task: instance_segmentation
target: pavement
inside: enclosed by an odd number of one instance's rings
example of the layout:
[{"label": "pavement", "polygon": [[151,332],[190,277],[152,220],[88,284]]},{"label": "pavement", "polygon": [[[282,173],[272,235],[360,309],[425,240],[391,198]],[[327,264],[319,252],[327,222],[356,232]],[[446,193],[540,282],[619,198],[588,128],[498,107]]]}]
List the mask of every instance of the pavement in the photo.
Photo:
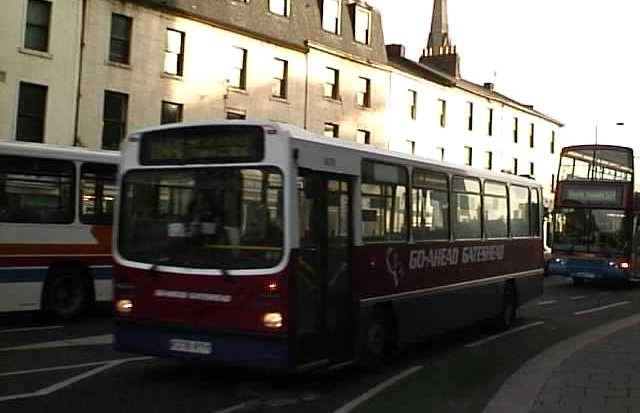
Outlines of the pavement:
[{"label": "pavement", "polygon": [[640,313],[599,327],[554,345],[526,363],[508,379],[485,408],[483,413],[627,413],[640,412]]}]

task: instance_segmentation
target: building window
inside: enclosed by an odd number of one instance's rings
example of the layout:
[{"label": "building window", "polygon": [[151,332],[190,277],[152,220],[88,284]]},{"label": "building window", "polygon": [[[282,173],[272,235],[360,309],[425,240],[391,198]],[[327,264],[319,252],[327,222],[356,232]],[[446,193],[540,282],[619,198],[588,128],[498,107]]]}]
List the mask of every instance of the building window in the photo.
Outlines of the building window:
[{"label": "building window", "polygon": [[340,34],[341,4],[341,0],[323,0],[323,6],[322,25],[324,30],[336,34]]},{"label": "building window", "polygon": [[518,118],[516,117],[514,118],[513,129],[513,142],[516,143],[518,142]]},{"label": "building window", "polygon": [[464,164],[468,166],[472,166],[473,155],[472,151],[473,152],[471,147],[465,146],[464,149]]},{"label": "building window", "polygon": [[183,76],[184,50],[184,33],[173,29],[167,29],[166,34],[166,42],[164,72],[171,75],[179,76]]},{"label": "building window", "polygon": [[552,174],[551,177],[551,191],[552,193],[555,192],[555,174]]},{"label": "building window", "polygon": [[49,31],[51,8],[51,2],[40,0],[29,0],[27,10],[26,28],[24,44],[24,48],[46,52],[48,51],[49,41]]},{"label": "building window", "polygon": [[328,67],[326,69],[326,75],[325,73],[326,78],[324,86],[324,96],[330,98],[338,100],[339,96],[339,70]]},{"label": "building window", "polygon": [[358,129],[356,133],[356,141],[359,143],[367,144],[371,144],[370,137],[370,131]]},{"label": "building window", "polygon": [[550,148],[550,153],[553,154],[555,153],[555,131],[551,131]]},{"label": "building window", "polygon": [[246,119],[246,112],[238,110],[228,110],[226,114],[226,118],[229,120],[242,120]]},{"label": "building window", "polygon": [[470,131],[474,130],[473,129],[473,103],[471,102],[467,102],[468,111],[467,116],[467,129]]},{"label": "building window", "polygon": [[47,95],[48,88],[45,86],[22,82],[20,82],[16,135],[16,140],[41,143],[44,142],[45,119]]},{"label": "building window", "polygon": [[247,54],[247,50],[237,47],[232,47],[232,65],[231,73],[229,79],[229,86],[240,89],[246,89],[246,76]]},{"label": "building window", "polygon": [[512,172],[514,175],[518,175],[518,160],[517,158],[513,158],[512,161],[512,169],[511,167]]},{"label": "building window", "polygon": [[339,125],[331,123],[325,123],[324,126],[324,136],[327,137],[338,138],[339,136]]},{"label": "building window", "polygon": [[355,12],[355,31],[354,36],[356,41],[363,44],[369,44],[370,42],[371,13],[367,10],[360,7],[356,7]]},{"label": "building window", "polygon": [[534,164],[533,162],[529,162],[529,174],[532,178],[535,174]]},{"label": "building window", "polygon": [[369,79],[363,77],[359,77],[358,80],[357,101],[357,105],[364,107],[370,107],[371,105],[370,99],[371,95],[371,83]]},{"label": "building window", "polygon": [[488,110],[487,117],[487,134],[488,136],[492,136],[493,132],[493,108],[489,108]]},{"label": "building window", "polygon": [[439,122],[440,126],[444,128],[446,125],[446,101],[442,99],[438,99],[440,111],[439,118]]},{"label": "building window", "polygon": [[270,12],[281,16],[285,16],[285,17],[289,16],[289,0],[269,0],[269,10]]},{"label": "building window", "polygon": [[165,101],[162,101],[161,114],[161,124],[177,123],[182,122],[183,118],[183,104],[174,103]]},{"label": "building window", "polygon": [[411,139],[407,140],[406,141],[406,152],[412,155],[415,155],[416,146],[416,142],[413,140],[409,140]]},{"label": "building window", "polygon": [[272,96],[284,99],[286,99],[287,95],[288,66],[288,62],[285,60],[275,58],[273,62],[273,75],[272,92]]},{"label": "building window", "polygon": [[530,148],[534,148],[534,144],[535,128],[533,123],[530,124],[529,139],[529,144]]},{"label": "building window", "polygon": [[417,92],[414,90],[409,89],[411,90],[408,90],[409,106],[409,110],[410,118],[414,120],[417,118]]},{"label": "building window", "polygon": [[484,156],[485,166],[484,164],[485,169],[491,170],[492,168],[492,152],[490,151],[486,151]]},{"label": "building window", "polygon": [[110,91],[105,91],[104,99],[103,116],[102,147],[104,149],[118,150],[121,142],[124,138],[126,134],[127,124],[128,100],[128,95],[126,94]]},{"label": "building window", "polygon": [[130,17],[114,13],[113,12],[111,22],[111,29],[110,42],[109,61],[125,64],[129,64],[130,45],[132,20]]},{"label": "building window", "polygon": [[443,147],[437,147],[436,149],[437,155],[439,160],[444,161],[445,157],[445,148]]}]

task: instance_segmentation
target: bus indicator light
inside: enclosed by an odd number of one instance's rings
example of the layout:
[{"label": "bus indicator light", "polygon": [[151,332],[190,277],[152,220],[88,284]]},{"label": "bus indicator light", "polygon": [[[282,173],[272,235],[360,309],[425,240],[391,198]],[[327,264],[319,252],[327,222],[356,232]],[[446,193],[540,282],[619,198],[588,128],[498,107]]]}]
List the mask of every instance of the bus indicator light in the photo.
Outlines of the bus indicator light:
[{"label": "bus indicator light", "polygon": [[618,267],[622,269],[626,269],[625,270],[630,268],[630,267],[629,263],[625,262],[622,262],[618,264]]},{"label": "bus indicator light", "polygon": [[129,299],[121,299],[116,302],[116,311],[121,314],[128,314],[132,312],[133,310],[133,301]]},{"label": "bus indicator light", "polygon": [[371,269],[375,269],[376,267],[376,258],[374,257],[370,257],[368,263],[369,268]]},{"label": "bus indicator light", "polygon": [[270,293],[277,293],[279,289],[278,283],[274,281],[273,282],[269,282],[267,286],[267,291]]},{"label": "bus indicator light", "polygon": [[263,323],[265,327],[273,329],[278,329],[282,327],[282,317],[281,313],[277,312],[273,313],[266,313],[263,317]]}]

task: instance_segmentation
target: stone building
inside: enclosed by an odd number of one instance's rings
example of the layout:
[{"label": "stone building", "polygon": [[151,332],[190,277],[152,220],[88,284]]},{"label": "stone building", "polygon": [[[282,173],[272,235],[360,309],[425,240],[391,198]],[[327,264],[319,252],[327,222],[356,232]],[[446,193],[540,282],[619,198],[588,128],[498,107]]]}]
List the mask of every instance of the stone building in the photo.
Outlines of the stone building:
[{"label": "stone building", "polygon": [[7,0],[0,22],[0,140],[23,140],[109,149],[117,149],[126,132],[161,123],[231,118],[258,118],[291,123],[317,133],[432,158],[531,175],[545,185],[545,200],[551,200],[552,177],[557,163],[559,121],[495,91],[492,84],[477,85],[461,78],[457,51],[449,36],[445,0],[435,0],[430,37],[424,55],[418,63],[404,57],[402,45],[385,46],[380,13],[363,0]]}]

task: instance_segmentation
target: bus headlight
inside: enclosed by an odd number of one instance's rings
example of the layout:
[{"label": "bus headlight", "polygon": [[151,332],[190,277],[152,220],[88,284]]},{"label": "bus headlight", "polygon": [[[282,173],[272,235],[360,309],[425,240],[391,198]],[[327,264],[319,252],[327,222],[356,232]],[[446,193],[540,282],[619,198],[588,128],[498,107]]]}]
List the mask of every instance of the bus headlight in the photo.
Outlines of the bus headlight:
[{"label": "bus headlight", "polygon": [[630,264],[627,262],[622,262],[617,265],[618,268],[623,269],[625,270],[630,268]]},{"label": "bus headlight", "polygon": [[282,314],[278,312],[273,312],[275,313],[268,313],[264,314],[263,318],[263,322],[264,326],[268,328],[277,329],[282,327]]},{"label": "bus headlight", "polygon": [[554,263],[561,265],[566,265],[567,262],[566,259],[559,258],[555,258],[554,261]]},{"label": "bus headlight", "polygon": [[116,301],[116,309],[117,313],[122,314],[128,314],[132,312],[134,307],[133,302],[131,299],[120,299]]}]

